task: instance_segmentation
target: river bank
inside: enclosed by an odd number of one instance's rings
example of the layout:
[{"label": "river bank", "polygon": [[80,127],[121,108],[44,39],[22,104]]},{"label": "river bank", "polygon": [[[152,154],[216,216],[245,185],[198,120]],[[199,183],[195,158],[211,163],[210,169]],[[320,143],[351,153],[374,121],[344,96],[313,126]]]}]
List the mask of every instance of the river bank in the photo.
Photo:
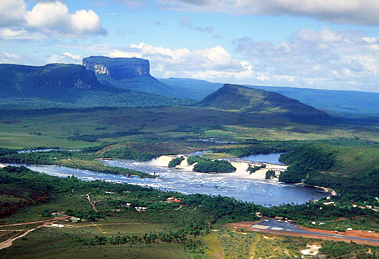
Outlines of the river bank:
[{"label": "river bank", "polygon": [[96,180],[107,181],[137,185],[154,188],[165,191],[174,191],[186,194],[197,194],[218,195],[230,197],[247,202],[253,202],[260,205],[267,206],[276,206],[289,203],[302,204],[312,200],[319,199],[327,197],[326,193],[321,192],[317,189],[308,187],[304,185],[288,184],[279,182],[277,178],[273,179],[265,179],[265,174],[266,170],[284,170],[286,166],[265,163],[267,167],[251,174],[246,170],[249,164],[261,166],[262,162],[242,161],[237,159],[233,159],[232,163],[236,163],[235,165],[237,169],[235,173],[212,174],[192,172],[192,168],[185,160],[177,168],[169,168],[168,165],[171,160],[178,156],[164,156],[145,162],[140,162],[128,160],[101,160],[105,168],[122,168],[140,171],[157,177],[153,178],[143,178],[117,174],[112,174],[81,169],[75,169],[62,166],[44,165],[23,165],[33,170],[61,177],[74,176],[80,179],[88,181]]}]

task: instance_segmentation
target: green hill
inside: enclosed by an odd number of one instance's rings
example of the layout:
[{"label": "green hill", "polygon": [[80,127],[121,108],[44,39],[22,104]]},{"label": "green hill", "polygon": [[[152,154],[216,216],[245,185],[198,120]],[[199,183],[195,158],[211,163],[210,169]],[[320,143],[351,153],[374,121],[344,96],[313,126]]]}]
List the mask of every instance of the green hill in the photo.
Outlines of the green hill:
[{"label": "green hill", "polygon": [[[276,92],[285,96],[298,100],[303,103],[322,110],[334,115],[344,117],[354,115],[377,114],[379,109],[379,93],[357,91],[337,90],[311,89],[306,88],[284,87],[253,85],[244,85],[250,88],[259,89],[266,91]],[[158,79],[163,83],[187,88],[193,90],[194,92],[191,99],[200,100],[223,86],[223,84],[217,83],[213,83],[202,80],[175,78],[170,78],[168,79]]]},{"label": "green hill", "polygon": [[289,98],[277,93],[260,90],[237,85],[225,84],[224,86],[215,92],[207,96],[195,105],[198,107],[210,108],[227,111],[233,111],[243,113],[272,113],[282,115],[295,122],[316,123],[325,123],[331,121],[331,117],[326,113],[304,104],[294,99]]}]

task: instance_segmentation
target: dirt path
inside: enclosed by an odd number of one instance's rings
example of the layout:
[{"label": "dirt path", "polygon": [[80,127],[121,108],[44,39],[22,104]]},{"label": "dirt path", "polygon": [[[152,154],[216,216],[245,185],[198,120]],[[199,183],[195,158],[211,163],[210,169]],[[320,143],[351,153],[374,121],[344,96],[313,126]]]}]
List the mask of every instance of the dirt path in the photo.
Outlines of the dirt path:
[{"label": "dirt path", "polygon": [[97,204],[95,203],[99,201],[92,201],[90,197],[90,193],[88,193],[87,196],[87,198],[92,207],[94,211],[98,212],[98,211],[95,204]]},{"label": "dirt path", "polygon": [[[25,236],[31,232],[41,227],[44,227],[49,225],[57,221],[66,219],[63,217],[59,217],[61,218],[56,218],[47,220],[30,222],[20,223],[11,224],[5,225],[0,225],[0,227],[4,227],[21,226],[38,224],[42,224],[34,228],[30,229],[25,232],[21,234],[17,234],[4,241],[0,243],[0,250],[10,247],[13,243],[16,240]],[[12,231],[14,230],[9,230]]]},{"label": "dirt path", "polygon": [[31,222],[17,223],[12,224],[0,225],[0,228],[3,227],[17,226],[30,225],[42,223],[43,225],[56,222],[57,221],[66,219],[63,217],[58,217],[60,218],[46,219],[48,220],[35,221]]},{"label": "dirt path", "polygon": [[34,229],[31,229],[20,235],[18,235],[18,234],[1,243],[0,244],[0,250],[10,247],[13,243],[13,241],[14,241],[25,236],[36,229],[37,228],[32,228]]}]

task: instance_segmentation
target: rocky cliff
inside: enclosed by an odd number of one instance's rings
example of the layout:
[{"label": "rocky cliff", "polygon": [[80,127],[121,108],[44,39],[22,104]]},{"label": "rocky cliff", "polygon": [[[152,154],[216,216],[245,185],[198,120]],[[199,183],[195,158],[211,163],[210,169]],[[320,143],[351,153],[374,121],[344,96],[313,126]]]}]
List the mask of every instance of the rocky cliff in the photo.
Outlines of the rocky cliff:
[{"label": "rocky cliff", "polygon": [[116,80],[131,79],[142,76],[150,76],[150,65],[148,60],[136,58],[112,58],[101,56],[91,56],[83,59],[83,64],[87,70],[92,70],[98,75],[100,74],[107,75]]}]

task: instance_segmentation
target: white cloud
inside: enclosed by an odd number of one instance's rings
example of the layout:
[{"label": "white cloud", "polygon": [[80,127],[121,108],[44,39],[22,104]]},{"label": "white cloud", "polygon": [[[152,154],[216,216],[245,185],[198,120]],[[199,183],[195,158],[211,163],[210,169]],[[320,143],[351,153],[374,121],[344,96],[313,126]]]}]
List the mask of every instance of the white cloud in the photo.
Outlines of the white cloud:
[{"label": "white cloud", "polygon": [[91,10],[88,11],[84,10],[80,10],[71,16],[71,22],[74,29],[82,34],[106,34],[106,32],[102,27],[102,25],[99,17],[96,13]]},{"label": "white cloud", "polygon": [[365,89],[368,91],[378,91],[377,87],[379,63],[379,44],[377,40],[372,38],[370,39],[360,37],[353,32],[337,31],[332,31],[326,27],[319,31],[308,30],[303,30],[293,33],[289,42],[279,42],[276,44],[269,42],[257,42],[248,38],[239,39],[235,43],[237,53],[243,54],[245,58],[254,61],[256,71],[262,72],[264,76],[256,79],[264,80],[265,84],[303,87],[339,89]]},{"label": "white cloud", "polygon": [[184,78],[188,77],[218,82],[227,82],[249,78],[256,76],[253,66],[245,61],[241,61],[232,57],[230,53],[223,48],[219,46],[203,49],[190,50],[186,48],[174,49],[153,46],[143,43],[138,45],[132,44],[128,50],[120,50],[112,52],[109,57],[135,57],[148,59],[150,62],[152,75],[159,78],[178,77]]},{"label": "white cloud", "polygon": [[1,53],[0,51],[0,63],[12,64],[20,62],[20,57],[14,54],[12,54],[7,52],[3,52]]},{"label": "white cloud", "polygon": [[68,36],[82,36],[94,34],[106,34],[106,32],[103,28],[98,15],[91,10],[88,11],[84,10],[80,10],[73,14],[69,13],[67,6],[59,2],[55,2],[53,3],[39,3],[30,11],[28,11],[26,16],[27,26],[32,29],[41,30],[47,33],[55,33]]},{"label": "white cloud", "polygon": [[303,29],[296,33],[296,37],[303,41],[316,43],[323,44],[337,43],[341,43],[343,39],[343,35],[341,33],[335,32],[330,31],[328,28],[324,28],[320,31],[315,31],[308,29]]},{"label": "white cloud", "polygon": [[26,13],[26,3],[22,0],[1,0],[0,3],[0,26],[9,26],[21,24],[24,22],[24,17]]},{"label": "white cloud", "polygon": [[65,52],[64,55],[54,55],[47,60],[48,63],[58,63],[75,64],[81,64],[82,62],[83,57],[80,55],[74,55],[68,52]]},{"label": "white cloud", "polygon": [[41,28],[55,28],[59,26],[63,27],[67,27],[69,24],[69,15],[67,6],[59,2],[53,3],[39,3],[35,6],[34,6],[32,10],[27,12],[26,19],[28,27]]},{"label": "white cloud", "polygon": [[0,29],[0,39],[9,40],[39,40],[45,38],[46,38],[46,36],[37,32],[33,33],[31,33],[24,29],[16,30],[12,30],[8,28],[4,28],[6,29]]},{"label": "white cloud", "polygon": [[42,33],[49,37],[56,36],[61,36],[73,38],[81,37],[85,37],[93,35],[105,35],[107,32],[102,26],[99,16],[91,10],[77,10],[74,14],[70,13],[66,5],[58,1],[45,1],[37,3],[30,11],[27,11],[27,6],[24,0],[2,0],[0,3],[0,26],[4,27],[1,35],[3,39],[12,39],[12,32],[14,36],[14,39],[40,39]]},{"label": "white cloud", "polygon": [[[219,71],[235,69],[236,62],[228,52],[222,47],[218,46],[211,48],[192,50],[192,51],[186,48],[173,49],[153,46],[149,44],[142,43],[138,45],[133,44],[127,51],[115,51],[110,54],[111,57],[136,57],[149,59],[154,73],[155,68],[161,72],[158,73],[169,73],[178,75],[185,73],[196,73],[201,71],[210,70]],[[165,75],[159,74],[160,78]]]},{"label": "white cloud", "polygon": [[341,23],[368,25],[379,25],[379,1],[375,0],[371,1],[367,0],[305,0],[274,0],[270,1],[264,0],[179,0],[156,0],[156,3],[162,8],[178,11],[209,12],[222,12],[236,14],[267,15],[283,15],[309,17],[320,20]]},{"label": "white cloud", "polygon": [[303,87],[326,89],[362,90],[378,92],[377,85],[379,78],[379,41],[375,38],[364,38],[351,31],[333,31],[327,28],[318,31],[308,30],[301,30],[293,33],[287,42],[281,41],[275,44],[264,41],[258,42],[248,38],[237,39],[234,43],[236,52],[239,58],[236,58],[224,48],[219,46],[208,48],[191,50],[186,48],[170,49],[144,43],[131,45],[128,49],[112,51],[110,57],[136,57],[148,59],[151,65],[151,74],[157,78],[176,77],[188,77],[224,83],[226,82],[250,85],[258,84],[278,86]]}]

